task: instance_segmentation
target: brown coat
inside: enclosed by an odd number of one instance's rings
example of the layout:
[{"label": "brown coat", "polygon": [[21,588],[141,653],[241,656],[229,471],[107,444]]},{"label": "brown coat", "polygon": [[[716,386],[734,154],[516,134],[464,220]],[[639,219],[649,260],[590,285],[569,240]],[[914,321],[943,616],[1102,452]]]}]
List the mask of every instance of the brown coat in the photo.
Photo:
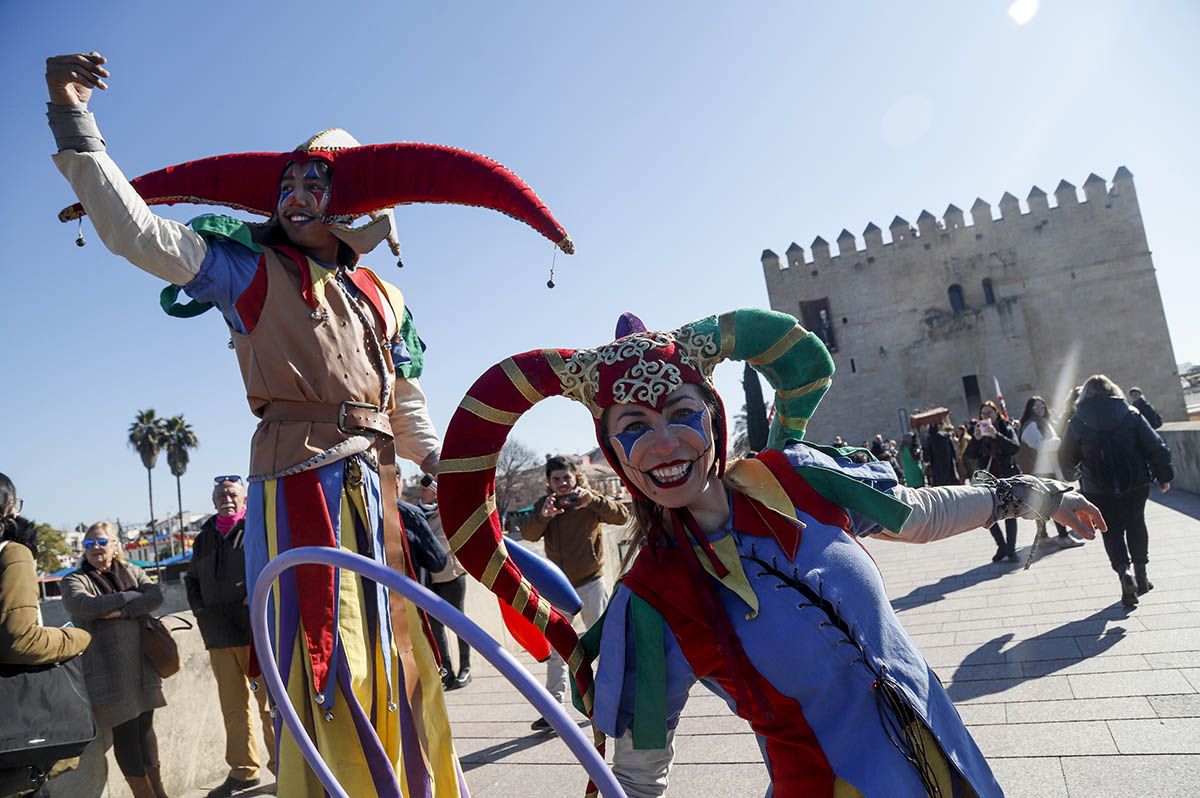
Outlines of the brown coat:
[{"label": "brown coat", "polygon": [[[142,653],[141,621],[164,602],[161,589],[139,568],[130,564],[114,563],[113,568],[126,568],[137,585],[137,590],[103,594],[86,574],[76,571],[64,578],[62,585],[63,605],[76,625],[90,631],[94,640],[83,657],[84,675],[98,727],[111,728],[136,717],[148,710],[165,706],[160,677]],[[103,618],[114,611],[120,611],[120,617],[112,619]]]},{"label": "brown coat", "polygon": [[543,517],[540,510],[549,497],[544,497],[536,503],[532,514],[521,529],[522,539],[535,542],[545,536],[545,555],[563,570],[573,586],[577,587],[602,575],[604,562],[604,548],[600,524],[624,524],[628,519],[628,512],[624,506],[611,498],[592,493],[592,500],[588,505],[567,511],[551,519]]},{"label": "brown coat", "polygon": [[13,665],[42,665],[68,660],[87,649],[92,637],[85,629],[45,627],[39,624],[38,606],[39,596],[36,570],[32,554],[26,546],[10,541],[0,543],[0,664]]}]

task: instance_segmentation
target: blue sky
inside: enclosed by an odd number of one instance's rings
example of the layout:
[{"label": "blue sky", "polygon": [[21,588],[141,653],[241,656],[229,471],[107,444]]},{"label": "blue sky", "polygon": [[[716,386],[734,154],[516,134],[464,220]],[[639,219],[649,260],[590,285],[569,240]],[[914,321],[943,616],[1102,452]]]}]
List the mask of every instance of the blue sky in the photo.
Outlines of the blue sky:
[{"label": "blue sky", "polygon": [[[767,304],[758,254],[864,227],[983,198],[995,205],[1006,189],[1023,198],[1035,183],[1050,192],[1062,177],[1079,186],[1092,171],[1108,179],[1123,164],[1134,173],[1177,360],[1200,361],[1200,326],[1189,272],[1198,208],[1200,95],[1196,82],[1200,6],[1190,2],[1045,2],[1028,25],[1014,24],[1004,3],[606,3],[315,4],[301,0],[285,4],[128,2],[70,15],[17,3],[0,4],[0,70],[7,80],[1,112],[9,150],[7,191],[0,192],[5,278],[0,325],[6,357],[0,392],[0,470],[14,478],[30,516],[63,526],[106,518],[146,518],[146,472],[123,441],[137,409],[186,415],[202,441],[182,486],[186,509],[207,509],[212,474],[244,473],[252,421],[221,320],[213,313],[190,322],[168,318],[156,307],[159,282],[106,252],[89,227],[83,250],[54,214],[73,199],[50,159],[52,140],[44,121],[43,59],[54,53],[96,49],[110,58],[111,88],[91,103],[114,158],[130,176],[185,160],[226,152],[289,149],[323,127],[344,126],[364,142],[430,141],[486,153],[512,168],[532,185],[572,235],[580,254],[557,258],[557,289],[545,289],[552,247],[531,230],[497,213],[444,206],[406,207],[397,214],[407,267],[401,273],[382,252],[366,262],[403,287],[429,348],[425,385],[439,429],[479,372],[508,354],[543,346],[590,346],[609,339],[618,312],[629,309],[664,328],[731,307]],[[513,434],[540,452],[584,450],[593,444],[587,411],[564,400],[550,400],[519,422]],[[154,473],[158,515],[175,507],[175,486],[164,461]],[[735,366],[718,375],[731,409],[740,406]],[[196,212],[179,205],[161,212],[184,221]]]}]

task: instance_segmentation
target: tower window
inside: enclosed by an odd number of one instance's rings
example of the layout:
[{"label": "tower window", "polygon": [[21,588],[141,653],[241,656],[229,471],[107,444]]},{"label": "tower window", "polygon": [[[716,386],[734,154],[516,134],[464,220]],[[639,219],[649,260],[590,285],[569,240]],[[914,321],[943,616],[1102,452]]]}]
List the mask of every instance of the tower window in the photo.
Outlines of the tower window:
[{"label": "tower window", "polygon": [[982,281],[982,286],[985,305],[991,305],[996,303],[995,295],[993,283],[991,278],[984,278]]},{"label": "tower window", "polygon": [[947,291],[952,312],[956,315],[962,312],[965,308],[962,286],[958,284],[952,284]]}]

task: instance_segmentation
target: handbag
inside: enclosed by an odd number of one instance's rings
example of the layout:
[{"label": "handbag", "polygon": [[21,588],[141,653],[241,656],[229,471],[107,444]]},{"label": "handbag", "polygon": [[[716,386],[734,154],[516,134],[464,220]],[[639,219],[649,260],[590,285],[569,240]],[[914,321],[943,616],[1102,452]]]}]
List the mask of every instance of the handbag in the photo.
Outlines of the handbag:
[{"label": "handbag", "polygon": [[[148,616],[144,619],[141,629],[141,640],[143,653],[151,665],[161,678],[168,678],[181,670],[181,664],[178,646],[172,634],[172,630],[168,628],[162,618]],[[192,624],[184,619],[173,616],[164,616],[173,618],[187,625],[179,628],[192,628]]]},{"label": "handbag", "polygon": [[0,770],[28,768],[34,788],[57,761],[79,756],[97,734],[84,679],[81,654],[65,662],[36,666],[0,666],[0,706],[5,708],[0,715]]}]

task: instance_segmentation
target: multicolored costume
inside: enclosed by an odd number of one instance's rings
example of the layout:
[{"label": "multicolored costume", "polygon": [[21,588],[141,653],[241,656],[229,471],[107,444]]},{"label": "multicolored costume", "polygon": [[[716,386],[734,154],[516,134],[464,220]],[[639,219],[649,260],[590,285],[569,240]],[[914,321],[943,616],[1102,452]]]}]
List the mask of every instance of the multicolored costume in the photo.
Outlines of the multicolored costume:
[{"label": "multicolored costume", "polygon": [[[491,368],[474,384],[451,422],[444,444],[440,484],[445,525],[459,560],[470,572],[534,623],[572,666],[580,704],[602,734],[619,738],[613,768],[630,796],[664,795],[671,734],[691,687],[698,678],[723,697],[760,737],[776,796],[997,796],[1002,792],[939,682],[900,625],[887,600],[881,576],[858,538],[866,534],[919,543],[962,532],[1026,509],[1006,487],[903,488],[885,464],[853,464],[843,451],[802,442],[808,420],[830,384],[834,364],[822,342],[785,314],[748,309],[706,318],[671,332],[649,332],[627,317],[615,343],[593,350],[542,349],[516,355]],[[730,504],[729,524],[714,534],[701,533],[686,508],[660,511],[671,519],[646,530],[646,544],[621,582],[605,617],[580,642],[564,619],[522,575],[501,539],[493,498],[495,459],[514,422],[546,396],[565,395],[586,405],[595,417],[599,442],[619,475],[625,470],[602,431],[604,409],[630,403],[660,412],[673,391],[688,383],[711,389],[712,368],[727,358],[749,361],[777,390],[769,448],[754,459],[738,461],[725,473],[723,412],[714,414],[717,475],[723,478]],[[651,751],[661,772],[646,774],[638,751]],[[634,498],[645,498],[627,478]]]},{"label": "multicolored costume", "polygon": [[[70,136],[55,160],[82,202],[61,215],[64,221],[87,212],[110,250],[183,289],[195,302],[174,312],[188,316],[215,304],[229,326],[251,409],[261,420],[252,442],[245,543],[250,588],[268,559],[291,548],[310,545],[343,547],[411,574],[396,508],[395,453],[436,471],[438,440],[419,385],[419,350],[400,291],[356,262],[387,236],[398,254],[389,207],[403,202],[454,202],[495,208],[526,221],[570,253],[570,240],[530,189],[511,172],[483,157],[444,147],[414,144],[360,145],[342,131],[325,131],[292,152],[220,156],[168,168],[128,182],[104,152],[99,134]],[[425,634],[425,620],[411,604],[354,574],[310,564],[288,573],[274,589],[271,617],[276,650],[289,694],[323,756],[348,794],[450,798],[467,794],[455,755],[435,656]],[[327,220],[342,245],[338,264],[320,263],[291,247],[272,221],[264,227],[225,217],[203,216],[187,227],[152,215],[146,203],[196,202],[228,205],[271,217],[285,166],[317,160],[334,174]],[[322,796],[323,789],[304,763],[290,734],[281,734],[277,792],[289,796]],[[349,225],[353,218],[370,213],[375,220],[357,229]],[[58,112],[87,116],[86,108]]]}]

